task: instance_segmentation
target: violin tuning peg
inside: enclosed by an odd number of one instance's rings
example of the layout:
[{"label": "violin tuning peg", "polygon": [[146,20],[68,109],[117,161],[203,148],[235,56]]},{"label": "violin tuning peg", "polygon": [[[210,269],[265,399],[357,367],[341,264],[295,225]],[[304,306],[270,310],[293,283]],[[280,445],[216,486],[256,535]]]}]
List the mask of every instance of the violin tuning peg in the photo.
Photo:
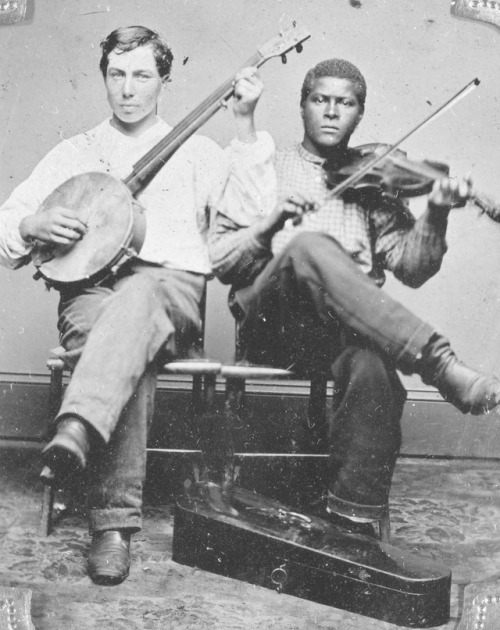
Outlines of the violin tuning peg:
[{"label": "violin tuning peg", "polygon": [[285,54],[283,54],[282,56],[281,54],[281,59],[283,64],[286,64],[287,62],[287,58]]},{"label": "violin tuning peg", "polygon": [[303,51],[303,47],[302,44],[299,43],[295,48],[297,53],[301,53]]}]

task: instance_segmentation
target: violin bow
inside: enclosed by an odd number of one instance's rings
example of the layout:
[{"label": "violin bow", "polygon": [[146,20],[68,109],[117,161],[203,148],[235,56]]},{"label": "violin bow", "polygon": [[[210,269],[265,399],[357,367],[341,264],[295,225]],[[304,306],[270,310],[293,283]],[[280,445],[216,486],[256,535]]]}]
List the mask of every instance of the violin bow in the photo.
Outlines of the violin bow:
[{"label": "violin bow", "polygon": [[332,196],[339,196],[349,188],[362,179],[362,177],[370,171],[380,162],[391,155],[405,140],[428,124],[453,106],[478,86],[480,82],[478,78],[474,78],[453,96],[403,136],[399,140],[377,155],[364,166],[333,188],[331,192]]}]

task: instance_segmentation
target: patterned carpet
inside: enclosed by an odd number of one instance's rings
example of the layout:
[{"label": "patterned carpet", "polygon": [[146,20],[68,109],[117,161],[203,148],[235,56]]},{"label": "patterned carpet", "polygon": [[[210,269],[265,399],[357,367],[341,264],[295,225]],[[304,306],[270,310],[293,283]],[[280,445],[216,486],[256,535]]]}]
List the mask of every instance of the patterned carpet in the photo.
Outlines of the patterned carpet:
[{"label": "patterned carpet", "polygon": [[[40,538],[37,533],[42,488],[37,478],[39,467],[38,454],[35,450],[0,449],[1,484],[0,492],[0,587],[17,587],[32,590],[31,615],[36,630],[97,629],[205,629],[228,630],[253,629],[303,630],[307,629],[388,630],[401,627],[307,601],[177,564],[171,560],[172,540],[172,502],[147,505],[144,530],[133,538],[133,565],[129,579],[117,588],[94,586],[86,575],[85,563],[89,542],[84,515],[78,513],[64,518],[49,538]],[[401,459],[396,470],[391,502],[392,544],[452,568],[451,619],[442,629],[457,629],[460,623],[465,587],[470,583],[497,582],[500,595],[500,471],[498,462]]]}]

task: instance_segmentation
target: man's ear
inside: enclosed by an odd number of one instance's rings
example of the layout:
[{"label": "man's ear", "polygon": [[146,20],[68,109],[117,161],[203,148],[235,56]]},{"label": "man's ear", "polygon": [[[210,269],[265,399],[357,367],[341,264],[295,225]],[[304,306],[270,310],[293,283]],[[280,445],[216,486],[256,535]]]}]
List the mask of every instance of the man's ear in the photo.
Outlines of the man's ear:
[{"label": "man's ear", "polygon": [[356,122],[356,127],[358,126],[362,119],[364,114],[364,111],[363,111],[358,114]]}]

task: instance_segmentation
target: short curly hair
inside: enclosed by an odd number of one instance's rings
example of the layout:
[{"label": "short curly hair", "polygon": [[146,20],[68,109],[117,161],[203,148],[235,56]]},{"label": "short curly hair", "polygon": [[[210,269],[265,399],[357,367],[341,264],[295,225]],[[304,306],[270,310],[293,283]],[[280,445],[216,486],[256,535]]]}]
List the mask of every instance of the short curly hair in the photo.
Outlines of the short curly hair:
[{"label": "short curly hair", "polygon": [[173,60],[173,55],[171,49],[163,38],[155,31],[143,26],[129,26],[118,28],[109,34],[101,43],[102,54],[99,66],[104,78],[106,77],[108,65],[109,54],[116,49],[120,52],[127,52],[141,46],[151,45],[159,74],[162,79],[168,78],[170,74]]},{"label": "short curly hair", "polygon": [[308,71],[304,79],[301,91],[301,99],[300,104],[302,107],[312,89],[314,80],[323,77],[327,77],[347,79],[353,83],[355,93],[361,107],[364,109],[367,89],[366,82],[361,72],[355,65],[348,61],[343,59],[334,58],[320,62]]}]

